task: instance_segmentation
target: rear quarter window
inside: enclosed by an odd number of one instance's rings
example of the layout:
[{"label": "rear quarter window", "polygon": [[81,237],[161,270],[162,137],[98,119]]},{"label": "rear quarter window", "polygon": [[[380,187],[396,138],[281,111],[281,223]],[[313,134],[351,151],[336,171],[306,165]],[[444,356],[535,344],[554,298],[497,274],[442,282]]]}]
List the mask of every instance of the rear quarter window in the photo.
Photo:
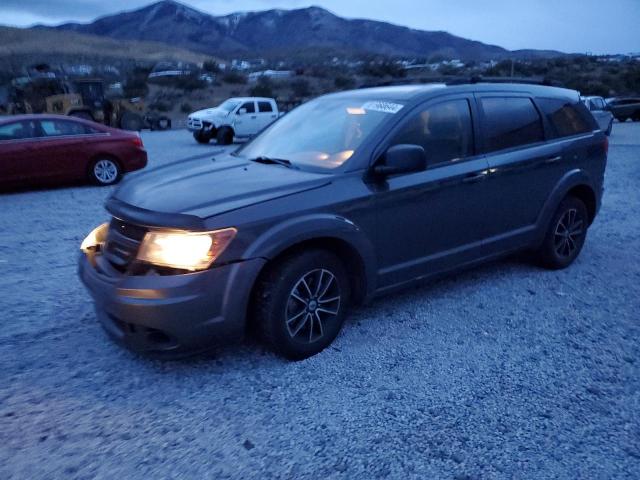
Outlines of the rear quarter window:
[{"label": "rear quarter window", "polygon": [[587,133],[597,128],[590,113],[584,105],[580,102],[574,103],[568,100],[561,99],[539,98],[537,102],[550,125],[552,133],[554,137],[563,137]]},{"label": "rear quarter window", "polygon": [[544,131],[541,117],[530,98],[522,97],[488,97],[480,99],[484,115],[484,136],[485,150],[489,152],[511,148],[544,141]]}]

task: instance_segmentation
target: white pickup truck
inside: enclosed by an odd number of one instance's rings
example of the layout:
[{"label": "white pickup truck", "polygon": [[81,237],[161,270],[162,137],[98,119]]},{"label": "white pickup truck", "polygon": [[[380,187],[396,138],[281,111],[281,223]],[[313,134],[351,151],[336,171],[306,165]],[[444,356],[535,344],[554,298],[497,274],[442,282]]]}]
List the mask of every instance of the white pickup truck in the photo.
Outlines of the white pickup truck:
[{"label": "white pickup truck", "polygon": [[208,143],[211,139],[216,138],[218,144],[225,145],[233,143],[234,138],[250,137],[256,134],[276,120],[279,116],[278,107],[274,99],[258,97],[240,97],[236,98],[230,98],[217,107],[201,110],[188,115],[187,127],[193,134],[196,141],[200,143]]}]

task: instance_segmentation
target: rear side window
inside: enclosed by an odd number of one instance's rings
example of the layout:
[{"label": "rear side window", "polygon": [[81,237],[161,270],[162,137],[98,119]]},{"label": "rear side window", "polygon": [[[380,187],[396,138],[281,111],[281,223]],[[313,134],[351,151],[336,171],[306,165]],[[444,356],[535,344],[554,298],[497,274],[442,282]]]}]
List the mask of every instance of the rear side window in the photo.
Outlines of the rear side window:
[{"label": "rear side window", "polygon": [[469,104],[466,99],[446,101],[432,106],[414,115],[394,138],[391,145],[410,144],[422,146],[425,150],[429,165],[458,160],[473,155],[473,130]]},{"label": "rear side window", "polygon": [[564,137],[591,132],[595,127],[589,119],[590,114],[582,104],[560,99],[539,98],[537,101],[541,109],[549,122],[554,137]]},{"label": "rear side window", "polygon": [[58,136],[81,135],[88,133],[84,125],[68,121],[48,120],[44,120],[40,122],[40,124],[45,137],[50,137]]},{"label": "rear side window", "polygon": [[541,118],[531,99],[518,97],[489,97],[481,99],[485,120],[484,128],[485,132],[485,150],[490,151],[496,151],[544,141],[544,132]]},{"label": "rear side window", "polygon": [[268,113],[273,112],[272,106],[270,102],[258,102],[258,106],[260,114],[261,113]]}]

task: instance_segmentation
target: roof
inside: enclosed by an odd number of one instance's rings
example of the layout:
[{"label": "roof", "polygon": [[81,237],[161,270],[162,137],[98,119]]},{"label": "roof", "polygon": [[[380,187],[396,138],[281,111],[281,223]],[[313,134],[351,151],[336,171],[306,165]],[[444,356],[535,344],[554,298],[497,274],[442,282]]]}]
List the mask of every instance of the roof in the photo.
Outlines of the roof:
[{"label": "roof", "polygon": [[536,96],[556,98],[569,98],[577,101],[579,95],[577,91],[563,88],[532,84],[512,83],[474,83],[450,85],[438,83],[430,84],[416,84],[367,88],[342,92],[329,95],[333,98],[351,98],[376,99],[388,101],[394,100],[403,102],[420,101],[439,94],[498,92],[512,92],[525,93]]}]

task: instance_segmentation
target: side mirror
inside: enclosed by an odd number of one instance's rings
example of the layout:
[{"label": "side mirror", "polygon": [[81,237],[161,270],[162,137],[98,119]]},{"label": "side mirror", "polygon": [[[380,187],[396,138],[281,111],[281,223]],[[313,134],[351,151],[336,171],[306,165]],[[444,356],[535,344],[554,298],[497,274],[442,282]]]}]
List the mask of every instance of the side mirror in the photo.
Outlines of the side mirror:
[{"label": "side mirror", "polygon": [[238,110],[237,115],[245,115],[247,113],[247,109],[246,108],[242,108]]},{"label": "side mirror", "polygon": [[374,172],[379,175],[386,176],[395,174],[417,172],[425,170],[427,165],[427,158],[425,150],[422,146],[406,144],[399,144],[388,149],[384,155],[382,163],[374,167]]}]

